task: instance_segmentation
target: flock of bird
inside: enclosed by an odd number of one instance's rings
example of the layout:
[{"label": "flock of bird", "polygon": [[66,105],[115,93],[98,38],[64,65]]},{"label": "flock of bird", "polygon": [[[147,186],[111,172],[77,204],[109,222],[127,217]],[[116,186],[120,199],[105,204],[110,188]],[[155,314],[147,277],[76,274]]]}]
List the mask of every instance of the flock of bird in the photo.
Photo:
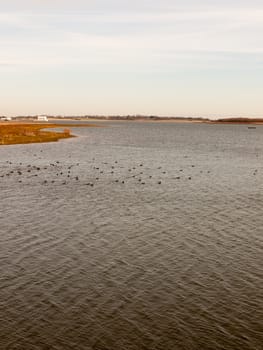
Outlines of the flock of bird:
[{"label": "flock of bird", "polygon": [[[190,164],[184,168],[178,169],[175,174],[161,166],[149,167],[143,163],[135,164],[132,166],[125,166],[116,160],[113,162],[99,162],[94,158],[85,164],[75,163],[67,164],[57,160],[55,162],[43,165],[37,164],[13,163],[7,160],[4,165],[0,166],[0,178],[16,178],[19,183],[25,182],[30,179],[31,183],[34,178],[38,179],[41,184],[45,185],[57,183],[64,185],[74,182],[79,182],[85,185],[92,187],[103,181],[113,184],[115,183],[124,184],[131,181],[139,185],[153,184],[160,185],[168,178],[176,180],[185,180],[190,181],[198,174],[206,173],[207,175],[211,173],[211,170],[203,170],[197,169],[196,165]],[[257,169],[252,172],[254,176],[258,174]]]},{"label": "flock of bird", "polygon": [[[60,182],[60,184],[65,185],[73,181],[80,181],[89,186],[93,187],[102,180],[108,180],[112,183],[117,183],[124,184],[133,179],[138,185],[144,185],[150,181],[160,186],[169,172],[161,166],[158,166],[153,169],[146,167],[143,163],[135,164],[132,166],[128,167],[121,164],[117,160],[112,163],[106,162],[102,162],[98,163],[94,158],[86,164],[75,163],[65,164],[58,160],[47,165],[42,165],[26,164],[21,162],[17,164],[7,160],[5,166],[0,168],[0,177],[12,178],[15,177],[20,184],[27,179],[39,178],[42,184],[55,183]],[[177,180],[184,179],[191,181],[193,176],[184,174],[184,169],[179,169],[177,175],[172,177]],[[195,164],[189,167],[194,168]],[[84,181],[88,179],[88,183]]]}]

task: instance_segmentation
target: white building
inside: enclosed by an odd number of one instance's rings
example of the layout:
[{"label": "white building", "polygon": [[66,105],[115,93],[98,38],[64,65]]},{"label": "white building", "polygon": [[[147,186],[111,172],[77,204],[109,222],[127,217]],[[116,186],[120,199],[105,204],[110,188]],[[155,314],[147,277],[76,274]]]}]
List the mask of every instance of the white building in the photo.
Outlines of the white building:
[{"label": "white building", "polygon": [[48,120],[47,116],[43,115],[41,115],[37,117],[37,120],[40,121],[48,121]]},{"label": "white building", "polygon": [[2,116],[4,117],[0,117],[0,120],[5,121],[10,121],[13,119],[10,117]]}]

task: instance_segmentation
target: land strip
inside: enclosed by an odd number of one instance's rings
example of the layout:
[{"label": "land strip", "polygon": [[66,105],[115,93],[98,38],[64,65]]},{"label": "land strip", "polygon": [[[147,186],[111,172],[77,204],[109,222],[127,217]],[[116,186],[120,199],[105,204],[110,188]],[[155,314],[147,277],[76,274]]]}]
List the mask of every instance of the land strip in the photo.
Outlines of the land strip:
[{"label": "land strip", "polygon": [[[30,143],[53,142],[63,139],[74,137],[71,133],[70,127],[91,127],[96,125],[86,124],[73,124],[75,125],[65,123],[61,124],[51,123],[29,123],[25,122],[21,123],[8,123],[4,122],[0,124],[0,145],[25,144]],[[59,128],[63,131],[49,131],[42,129],[50,129],[55,128]]]}]

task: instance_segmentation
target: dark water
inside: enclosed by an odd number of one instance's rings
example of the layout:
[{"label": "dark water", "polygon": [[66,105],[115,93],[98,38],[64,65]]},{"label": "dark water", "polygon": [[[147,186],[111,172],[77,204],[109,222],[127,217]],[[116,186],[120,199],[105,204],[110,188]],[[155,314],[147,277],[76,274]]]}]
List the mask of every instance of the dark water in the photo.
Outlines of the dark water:
[{"label": "dark water", "polygon": [[210,350],[263,350],[263,163],[263,127],[251,130],[244,126],[112,122],[102,123],[105,127],[74,130],[81,137],[50,144],[0,146],[0,179],[1,199],[0,234],[0,349],[35,350],[93,349],[98,350],[153,350],[195,349]]}]

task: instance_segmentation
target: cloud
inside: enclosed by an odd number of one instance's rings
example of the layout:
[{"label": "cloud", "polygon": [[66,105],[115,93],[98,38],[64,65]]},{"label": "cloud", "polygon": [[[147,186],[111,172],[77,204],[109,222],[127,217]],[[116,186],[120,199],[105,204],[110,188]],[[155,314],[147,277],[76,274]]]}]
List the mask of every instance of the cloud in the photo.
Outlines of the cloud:
[{"label": "cloud", "polygon": [[[260,86],[263,64],[263,1],[221,0],[187,0],[183,1],[171,0],[154,1],[146,0],[107,0],[87,1],[48,0],[20,1],[10,0],[0,4],[0,54],[1,85],[11,87],[5,90],[7,95],[12,96],[16,83],[20,84],[28,83],[28,94],[49,94],[51,84],[54,92],[69,89],[68,96],[84,94],[88,86],[92,92],[97,83],[99,93],[97,97],[99,101],[104,97],[100,95],[104,86],[118,89],[125,94],[125,90],[131,91],[137,83],[136,77],[140,77],[142,101],[149,90],[154,92],[155,96],[169,96],[173,102],[175,88],[185,101],[189,100],[188,89],[192,94],[192,100],[202,90],[205,97],[212,93],[210,84],[212,80],[219,82],[215,88],[224,95],[229,85],[229,76],[232,76],[232,90],[236,90],[235,79],[251,79],[250,86],[254,83]],[[73,83],[65,86],[64,81],[68,79]],[[149,79],[155,80],[155,84],[149,83]],[[181,85],[185,85],[184,93]],[[30,76],[34,82],[30,83]]]},{"label": "cloud", "polygon": [[65,64],[115,64],[119,62],[123,63],[158,64],[181,65],[183,60],[187,57],[186,64],[189,65],[191,55],[193,61],[201,63],[201,57],[205,58],[203,64],[211,61],[211,54],[218,55],[217,62],[224,61],[221,53],[236,55],[255,55],[255,60],[263,51],[263,42],[261,34],[263,29],[263,10],[249,10],[228,8],[228,10],[213,11],[209,10],[203,11],[182,11],[153,13],[123,13],[119,14],[113,13],[47,13],[13,12],[0,14],[0,42],[2,54],[0,62],[16,64],[52,65]]},{"label": "cloud", "polygon": [[125,11],[129,12],[134,11],[154,11],[158,12],[162,9],[172,10],[184,8],[199,9],[215,8],[219,9],[223,7],[262,7],[262,0],[256,0],[199,0],[198,2],[195,0],[149,0],[95,0],[49,0],[8,0],[1,3],[0,7],[3,11],[4,9],[23,10],[33,10],[38,11],[50,10],[54,11],[55,10],[59,11],[66,10],[70,11],[74,9],[96,11]]}]

